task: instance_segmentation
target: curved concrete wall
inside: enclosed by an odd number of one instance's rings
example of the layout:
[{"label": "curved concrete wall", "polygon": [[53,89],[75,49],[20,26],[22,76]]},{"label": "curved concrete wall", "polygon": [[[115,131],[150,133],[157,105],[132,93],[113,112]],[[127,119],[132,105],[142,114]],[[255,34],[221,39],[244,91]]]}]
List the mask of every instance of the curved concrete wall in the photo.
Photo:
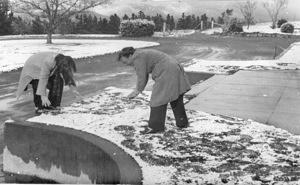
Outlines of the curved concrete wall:
[{"label": "curved concrete wall", "polygon": [[5,123],[4,137],[5,141],[4,155],[4,171],[6,175],[5,180],[10,183],[15,183],[19,182],[24,183],[32,182],[37,183],[46,182],[69,183],[79,183],[84,184],[88,183],[107,184],[142,184],[142,172],[135,160],[116,145],[106,140],[90,134],[75,130],[56,126],[49,126],[37,123],[22,122],[18,121],[13,123]]}]

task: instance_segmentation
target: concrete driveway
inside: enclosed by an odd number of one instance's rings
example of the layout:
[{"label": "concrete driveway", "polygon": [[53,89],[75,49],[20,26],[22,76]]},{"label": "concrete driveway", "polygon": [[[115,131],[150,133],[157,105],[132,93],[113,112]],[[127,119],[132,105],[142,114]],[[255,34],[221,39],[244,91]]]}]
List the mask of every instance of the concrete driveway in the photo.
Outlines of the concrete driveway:
[{"label": "concrete driveway", "polygon": [[300,134],[300,70],[290,70],[288,71],[241,71],[229,76],[217,75],[204,82],[195,86],[192,93],[198,93],[197,97],[188,103],[187,109],[198,110],[210,113],[238,117],[246,119],[250,119],[277,127],[285,129],[294,134]]}]

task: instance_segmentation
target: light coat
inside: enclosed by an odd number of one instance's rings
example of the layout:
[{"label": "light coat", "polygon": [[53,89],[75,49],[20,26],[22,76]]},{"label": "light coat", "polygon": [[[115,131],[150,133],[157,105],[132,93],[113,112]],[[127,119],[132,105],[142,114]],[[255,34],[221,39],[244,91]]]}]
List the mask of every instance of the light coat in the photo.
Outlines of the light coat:
[{"label": "light coat", "polygon": [[28,84],[34,79],[38,79],[39,81],[37,90],[36,95],[46,96],[46,88],[51,72],[51,71],[55,66],[56,63],[55,58],[58,54],[59,53],[49,52],[41,52],[36,54],[35,54],[28,58],[23,67],[20,78],[18,88],[16,93],[17,97],[21,96]]},{"label": "light coat", "polygon": [[182,66],[175,59],[168,55],[162,52],[152,49],[144,49],[142,50],[136,50],[131,59],[136,71],[137,76],[137,80],[136,89],[141,92],[143,91],[148,81],[149,74],[152,73],[152,78],[155,82],[152,93],[151,97],[150,106],[153,107],[164,105],[177,99],[181,95],[185,93],[191,89],[191,86]]}]

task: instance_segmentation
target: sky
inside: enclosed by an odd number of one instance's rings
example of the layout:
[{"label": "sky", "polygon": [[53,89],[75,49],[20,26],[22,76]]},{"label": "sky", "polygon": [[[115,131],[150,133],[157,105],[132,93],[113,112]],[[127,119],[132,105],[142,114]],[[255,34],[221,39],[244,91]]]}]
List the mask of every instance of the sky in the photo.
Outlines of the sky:
[{"label": "sky", "polygon": [[[132,13],[141,10],[148,14],[153,14],[160,13],[167,14],[169,13],[178,17],[183,13],[181,12],[190,13],[200,14],[206,13],[209,17],[213,16],[213,17],[217,16],[222,12],[228,8],[236,9],[235,14],[239,15],[237,8],[238,3],[244,2],[246,0],[112,0],[111,4],[101,7],[94,8],[96,12],[103,15],[110,15],[116,13],[122,15],[125,13],[131,14]],[[289,0],[288,6],[283,12],[281,16],[290,20],[300,20],[300,0]],[[260,22],[264,21],[268,19],[266,12],[261,5],[264,0],[256,0],[258,4],[256,12],[257,16],[257,20]]]}]

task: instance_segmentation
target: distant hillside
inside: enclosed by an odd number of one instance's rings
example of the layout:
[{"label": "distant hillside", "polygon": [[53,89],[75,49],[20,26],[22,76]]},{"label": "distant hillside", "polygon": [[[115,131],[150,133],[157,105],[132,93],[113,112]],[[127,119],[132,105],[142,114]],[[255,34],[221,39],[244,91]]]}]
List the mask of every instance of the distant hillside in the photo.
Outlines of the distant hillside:
[{"label": "distant hillside", "polygon": [[[180,17],[183,12],[187,14],[193,14],[200,15],[206,13],[210,17],[218,17],[224,11],[228,8],[230,9],[234,9],[235,16],[241,17],[238,7],[238,0],[172,0],[174,1],[166,0],[116,0],[110,4],[105,6],[101,6],[94,8],[94,11],[100,14],[109,15],[115,13],[122,17],[125,13],[130,16],[132,13],[136,13],[140,10],[149,15],[154,15],[158,13],[163,15],[167,15],[169,13],[173,15],[177,18]],[[292,21],[300,19],[300,15],[299,11],[295,9],[293,5],[293,1],[299,3],[300,1],[290,0],[288,11],[284,11],[280,17],[287,18]],[[269,17],[266,12],[261,3],[263,1],[258,1],[258,7],[255,13],[255,18],[257,22],[263,22],[270,21]]]},{"label": "distant hillside", "polygon": [[[224,11],[228,8],[230,9],[234,9],[234,16],[241,17],[238,7],[238,0],[112,0],[109,4],[101,6],[96,7],[84,13],[92,14],[92,16],[96,15],[98,17],[105,18],[109,18],[110,15],[116,14],[122,17],[126,14],[129,16],[133,13],[137,14],[141,9],[146,15],[153,15],[160,14],[164,16],[170,14],[177,18],[181,16],[183,12],[186,14],[190,14],[201,15],[206,13],[208,17],[213,17],[217,18]],[[289,6],[287,10],[282,13],[280,17],[286,18],[291,21],[300,20],[300,13],[296,3],[300,4],[300,0],[290,0]],[[255,13],[255,18],[256,22],[265,22],[270,21],[269,17],[264,9],[261,4],[262,1],[259,0],[258,3],[257,9]],[[21,17],[30,20],[30,17],[26,15],[20,14]]]}]

